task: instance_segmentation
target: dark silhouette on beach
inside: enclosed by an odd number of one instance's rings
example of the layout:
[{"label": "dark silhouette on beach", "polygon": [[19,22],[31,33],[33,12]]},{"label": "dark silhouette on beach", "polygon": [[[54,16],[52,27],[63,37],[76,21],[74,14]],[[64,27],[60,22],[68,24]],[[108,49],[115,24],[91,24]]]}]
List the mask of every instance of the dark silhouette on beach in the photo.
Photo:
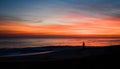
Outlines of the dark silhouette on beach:
[{"label": "dark silhouette on beach", "polygon": [[85,48],[85,42],[83,42],[82,45],[83,48]]}]

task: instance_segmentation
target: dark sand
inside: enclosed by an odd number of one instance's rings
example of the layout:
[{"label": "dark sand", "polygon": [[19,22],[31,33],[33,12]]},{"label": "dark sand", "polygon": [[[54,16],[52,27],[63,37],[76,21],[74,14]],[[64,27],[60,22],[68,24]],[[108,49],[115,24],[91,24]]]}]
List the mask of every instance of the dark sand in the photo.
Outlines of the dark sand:
[{"label": "dark sand", "polygon": [[46,47],[48,48],[47,51],[49,48],[49,52],[52,48],[52,50],[58,49],[57,50],[49,53],[43,54],[26,55],[20,56],[16,56],[4,57],[0,57],[0,62],[2,63],[6,63],[13,64],[17,65],[16,62],[17,63],[21,63],[19,64],[18,65],[19,66],[24,66],[31,67],[31,65],[31,64],[38,63],[34,65],[32,65],[32,66],[39,67],[37,68],[46,67],[55,67],[56,65],[60,67],[72,67],[76,69],[77,68],[81,68],[94,69],[92,68],[97,69],[107,69],[113,67],[115,68],[120,66],[118,64],[120,63],[119,61],[120,57],[119,59],[120,53],[120,45],[116,45],[116,46],[99,47],[85,47],[84,49],[80,47],[53,47],[55,46],[51,47]]}]

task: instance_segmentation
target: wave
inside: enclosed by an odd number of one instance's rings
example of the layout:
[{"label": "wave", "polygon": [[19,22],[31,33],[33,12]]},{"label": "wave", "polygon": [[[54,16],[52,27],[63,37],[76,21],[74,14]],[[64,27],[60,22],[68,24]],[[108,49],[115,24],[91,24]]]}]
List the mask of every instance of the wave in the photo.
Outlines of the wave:
[{"label": "wave", "polygon": [[3,56],[7,56],[5,57],[10,56],[16,56],[29,55],[42,54],[50,53],[51,52],[63,50],[72,49],[77,48],[75,49],[80,48],[82,47],[79,47],[75,46],[77,47],[65,46],[49,46],[47,47],[36,47],[32,48],[34,47],[30,48],[6,48],[0,49],[0,57]]},{"label": "wave", "polygon": [[55,51],[43,51],[45,52],[41,52],[29,53],[12,53],[8,55],[4,55],[0,56],[1,57],[8,57],[21,56],[28,56],[32,55],[36,55],[40,54],[38,55],[42,54],[46,54],[54,52]]}]

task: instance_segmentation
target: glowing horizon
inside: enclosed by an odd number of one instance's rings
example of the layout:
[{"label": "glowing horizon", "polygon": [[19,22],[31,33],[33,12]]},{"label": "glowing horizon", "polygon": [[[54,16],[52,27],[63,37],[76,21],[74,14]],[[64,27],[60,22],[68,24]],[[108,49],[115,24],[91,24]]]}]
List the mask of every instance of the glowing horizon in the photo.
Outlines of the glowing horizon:
[{"label": "glowing horizon", "polygon": [[[81,0],[64,0],[66,1],[60,0],[34,0],[36,1],[30,0],[25,0],[27,1],[21,0],[10,0],[12,1],[6,0],[1,0],[0,5],[1,6],[0,13],[0,34],[3,35],[26,35],[41,36],[45,35],[60,36],[100,36],[120,36],[120,17],[119,13],[120,9],[119,9],[118,5],[120,5],[120,1],[116,0],[112,1],[112,0],[109,1],[109,0],[104,1],[104,0]],[[11,6],[9,5],[12,4]]]}]

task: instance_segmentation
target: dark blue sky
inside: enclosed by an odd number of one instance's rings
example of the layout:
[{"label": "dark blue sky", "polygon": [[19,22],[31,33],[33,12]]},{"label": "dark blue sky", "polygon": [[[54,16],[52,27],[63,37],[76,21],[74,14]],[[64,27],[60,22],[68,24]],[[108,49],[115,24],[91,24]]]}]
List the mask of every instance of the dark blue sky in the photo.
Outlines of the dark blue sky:
[{"label": "dark blue sky", "polygon": [[67,14],[88,14],[88,15],[100,17],[101,16],[115,17],[119,17],[120,15],[120,0],[0,0],[0,16],[7,16],[18,17],[24,19],[33,19],[35,17],[40,17],[44,19],[44,18],[54,16],[54,17],[57,16],[61,16]]}]

